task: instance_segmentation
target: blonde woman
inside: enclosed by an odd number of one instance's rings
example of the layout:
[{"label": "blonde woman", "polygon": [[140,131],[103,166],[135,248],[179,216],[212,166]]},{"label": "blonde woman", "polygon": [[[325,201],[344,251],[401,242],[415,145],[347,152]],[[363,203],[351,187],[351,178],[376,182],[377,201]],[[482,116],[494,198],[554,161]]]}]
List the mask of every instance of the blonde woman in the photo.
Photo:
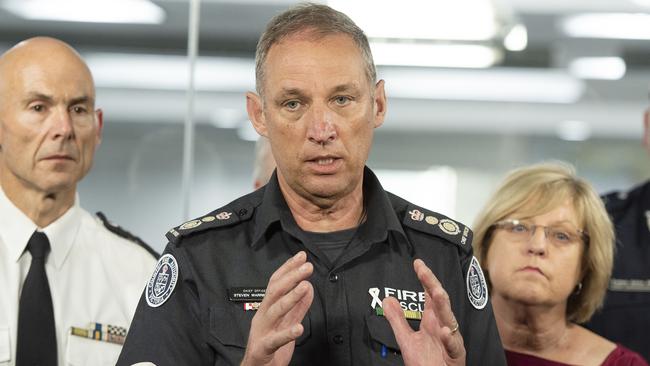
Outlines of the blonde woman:
[{"label": "blonde woman", "polygon": [[546,163],[515,170],[509,174],[480,214],[475,225],[474,249],[486,275],[498,328],[506,353],[509,365],[549,366],[554,365],[648,365],[639,355],[596,334],[579,325],[588,320],[602,304],[612,267],[614,252],[614,236],[611,222],[598,195],[587,182],[577,177],[570,166],[556,163]]}]

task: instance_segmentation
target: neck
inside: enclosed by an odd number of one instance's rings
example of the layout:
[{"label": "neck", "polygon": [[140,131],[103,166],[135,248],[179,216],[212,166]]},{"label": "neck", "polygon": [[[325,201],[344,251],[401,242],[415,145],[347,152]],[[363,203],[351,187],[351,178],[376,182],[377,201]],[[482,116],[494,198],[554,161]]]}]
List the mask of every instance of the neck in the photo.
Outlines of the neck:
[{"label": "neck", "polygon": [[491,299],[498,329],[504,348],[513,351],[543,355],[548,353],[555,354],[567,346],[570,340],[569,333],[571,326],[566,319],[566,303],[553,306],[543,305],[529,305],[506,298],[494,293]]},{"label": "neck", "polygon": [[352,192],[340,199],[330,201],[324,200],[313,200],[303,196],[291,189],[284,179],[278,176],[280,189],[297,224],[302,230],[316,232],[333,232],[353,228],[358,226],[362,220],[363,212],[363,194],[362,179]]},{"label": "neck", "polygon": [[65,214],[74,203],[75,197],[75,188],[55,193],[50,193],[28,188],[23,185],[17,184],[8,184],[4,179],[0,184],[5,194],[10,201],[40,228],[44,228]]}]

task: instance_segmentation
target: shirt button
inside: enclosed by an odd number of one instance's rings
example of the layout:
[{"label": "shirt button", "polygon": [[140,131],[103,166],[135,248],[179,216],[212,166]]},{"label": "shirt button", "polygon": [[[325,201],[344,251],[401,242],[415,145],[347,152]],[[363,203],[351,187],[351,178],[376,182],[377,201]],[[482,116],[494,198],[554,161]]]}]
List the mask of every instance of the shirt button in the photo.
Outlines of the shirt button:
[{"label": "shirt button", "polygon": [[339,279],[339,278],[338,274],[332,273],[331,273],[329,277],[329,281],[335,283],[333,282],[337,282]]},{"label": "shirt button", "polygon": [[339,335],[335,335],[333,338],[333,342],[336,344],[340,344],[343,343],[343,336]]}]

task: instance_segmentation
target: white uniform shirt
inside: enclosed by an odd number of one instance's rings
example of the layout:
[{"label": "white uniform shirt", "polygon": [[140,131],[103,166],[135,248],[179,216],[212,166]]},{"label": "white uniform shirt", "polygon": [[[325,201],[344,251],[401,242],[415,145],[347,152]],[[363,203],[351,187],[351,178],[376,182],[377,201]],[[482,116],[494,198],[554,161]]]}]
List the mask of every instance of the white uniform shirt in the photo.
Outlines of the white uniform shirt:
[{"label": "white uniform shirt", "polygon": [[[100,220],[81,208],[77,201],[63,216],[42,230],[50,241],[51,251],[47,258],[45,266],[52,297],[56,331],[59,366],[102,365],[115,365],[121,348],[118,344],[84,338],[70,334],[71,327],[85,328],[92,322],[128,328],[141,294],[155,266],[156,259],[142,247],[109,231]],[[31,263],[31,254],[25,250],[29,239],[38,227],[12,203],[0,188],[0,366],[15,366],[19,298],[23,284]]]}]

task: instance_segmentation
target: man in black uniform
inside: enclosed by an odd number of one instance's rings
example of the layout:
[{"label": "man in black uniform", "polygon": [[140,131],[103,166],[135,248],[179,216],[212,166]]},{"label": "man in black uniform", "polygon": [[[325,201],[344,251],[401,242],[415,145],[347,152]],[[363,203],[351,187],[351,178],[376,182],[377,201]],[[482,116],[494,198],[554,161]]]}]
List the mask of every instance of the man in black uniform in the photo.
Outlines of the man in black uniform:
[{"label": "man in black uniform", "polygon": [[[648,335],[650,328],[650,181],[628,191],[614,192],[604,196],[605,204],[615,226],[617,241],[614,268],[603,308],[595,314],[587,325],[593,331],[615,342],[620,343],[642,355],[646,360],[650,360],[650,341]],[[650,108],[647,108],[644,117],[644,145],[650,153]]]},{"label": "man in black uniform", "polygon": [[444,216],[418,207],[385,191],[371,170],[365,167],[375,128],[381,125],[387,108],[383,81],[376,82],[375,68],[365,34],[346,16],[324,5],[304,4],[289,10],[272,19],[258,45],[256,61],[257,93],[247,93],[248,114],[258,133],[269,138],[278,168],[266,186],[200,218],[184,223],[166,234],[170,242],[142,297],[118,365],[140,363],[160,365],[426,365],[506,365],[481,268],[472,254],[470,229]]}]

